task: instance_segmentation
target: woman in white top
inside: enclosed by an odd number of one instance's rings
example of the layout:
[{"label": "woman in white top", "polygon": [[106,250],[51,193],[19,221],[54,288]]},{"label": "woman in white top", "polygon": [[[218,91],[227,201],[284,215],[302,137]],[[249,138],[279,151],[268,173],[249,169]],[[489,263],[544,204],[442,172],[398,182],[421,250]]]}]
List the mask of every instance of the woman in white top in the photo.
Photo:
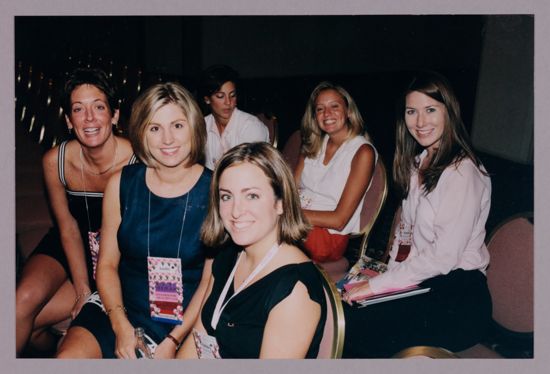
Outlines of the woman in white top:
[{"label": "woman in white top", "polygon": [[247,142],[253,142],[258,141],[269,142],[269,133],[267,127],[255,116],[239,110],[237,106],[237,88],[238,72],[225,65],[215,65],[206,69],[202,74],[199,93],[212,113],[205,117],[207,136],[205,166],[213,171],[217,162],[226,151],[235,146]]},{"label": "woman in white top", "polygon": [[353,99],[345,89],[329,82],[322,82],[312,91],[301,124],[302,143],[301,154],[294,175],[300,190],[301,205],[306,217],[313,226],[304,245],[314,261],[319,262],[335,261],[342,258],[348,243],[348,234],[360,232],[360,210],[372,177],[377,157],[376,150],[369,141],[368,134],[363,132],[363,120]]},{"label": "woman in white top", "polygon": [[357,297],[418,284],[432,288],[429,293],[374,305],[359,309],[344,304],[346,316],[346,332],[345,357],[387,357],[408,346],[417,345],[431,345],[459,351],[475,344],[483,337],[491,317],[491,301],[484,274],[489,262],[489,254],[484,243],[486,221],[490,210],[491,182],[478,157],[474,154],[461,118],[459,104],[446,79],[434,73],[416,74],[405,93],[398,108],[396,148],[393,169],[394,180],[402,195],[402,213],[396,231],[387,272],[372,278],[365,284],[344,295],[346,301]]}]

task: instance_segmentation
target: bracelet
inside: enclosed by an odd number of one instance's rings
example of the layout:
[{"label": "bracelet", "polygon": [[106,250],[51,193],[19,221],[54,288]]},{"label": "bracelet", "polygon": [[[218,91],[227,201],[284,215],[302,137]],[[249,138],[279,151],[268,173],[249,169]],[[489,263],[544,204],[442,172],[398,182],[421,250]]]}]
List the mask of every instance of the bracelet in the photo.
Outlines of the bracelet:
[{"label": "bracelet", "polygon": [[176,349],[180,349],[178,348],[182,345],[181,344],[174,336],[169,333],[169,334],[166,335],[166,338],[170,339],[176,346]]},{"label": "bracelet", "polygon": [[119,304],[112,308],[107,309],[105,312],[105,313],[108,317],[112,312],[117,310],[118,309],[119,309],[125,313],[126,313],[126,308],[123,306]]}]

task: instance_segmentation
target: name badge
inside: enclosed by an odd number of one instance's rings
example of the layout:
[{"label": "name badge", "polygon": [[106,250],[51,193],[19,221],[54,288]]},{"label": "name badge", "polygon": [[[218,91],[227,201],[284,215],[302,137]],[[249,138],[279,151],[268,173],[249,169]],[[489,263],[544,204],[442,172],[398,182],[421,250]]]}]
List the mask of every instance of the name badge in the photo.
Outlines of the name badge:
[{"label": "name badge", "polygon": [[94,280],[96,279],[96,272],[99,253],[99,245],[100,235],[99,231],[97,232],[88,232],[88,236],[89,248],[91,255],[91,257],[93,269],[92,275]]},{"label": "name badge", "polygon": [[397,255],[395,259],[396,262],[401,262],[405,260],[408,256],[410,252],[412,243],[413,225],[403,224],[405,223],[399,223],[399,240],[398,251]]},{"label": "name badge", "polygon": [[173,324],[181,324],[183,320],[183,291],[181,265],[181,258],[168,258],[148,256],[148,267],[149,297],[151,318],[156,321]]},{"label": "name badge", "polygon": [[195,329],[194,328],[192,332],[196,348],[198,357],[200,359],[221,359],[219,351],[219,346],[215,337],[200,332]]}]

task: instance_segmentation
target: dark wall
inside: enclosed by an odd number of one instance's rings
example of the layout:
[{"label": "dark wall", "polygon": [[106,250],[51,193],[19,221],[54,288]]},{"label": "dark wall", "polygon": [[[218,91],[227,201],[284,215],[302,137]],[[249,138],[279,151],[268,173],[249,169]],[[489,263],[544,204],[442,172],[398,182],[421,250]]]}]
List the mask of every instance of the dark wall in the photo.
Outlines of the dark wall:
[{"label": "dark wall", "polygon": [[192,76],[207,65],[221,62],[234,65],[244,77],[281,77],[326,74],[359,74],[372,71],[423,68],[446,69],[475,69],[479,64],[484,16],[228,16],[204,17],[194,16],[172,17],[121,16],[22,17],[15,17],[15,59],[31,60],[49,69],[64,63],[69,56],[85,58],[89,55],[114,60],[120,64],[140,65],[149,71]]},{"label": "dark wall", "polygon": [[[178,80],[193,91],[199,71],[212,63],[227,63],[239,70],[242,78],[239,95],[239,107],[250,112],[270,111],[279,117],[281,147],[292,132],[297,129],[309,94],[318,81],[328,79],[345,86],[355,99],[378,149],[389,167],[393,158],[394,136],[394,101],[412,69],[436,69],[449,78],[457,93],[467,128],[471,127],[478,88],[482,51],[487,49],[486,28],[497,16],[463,15],[397,16],[393,15],[357,16],[192,16],[156,17],[143,16],[123,17],[15,17],[15,59],[26,67],[32,65],[36,71],[43,71],[47,77],[59,77],[80,63],[101,64],[119,72],[122,66],[127,66],[126,74],[130,79],[138,70],[143,73],[143,87],[160,78]],[[493,176],[495,201],[492,206],[506,209],[491,213],[490,224],[511,213],[532,208],[532,167],[511,167],[500,159],[483,159]],[[489,47],[514,49],[508,42],[505,32],[498,31],[489,38]],[[496,188],[509,185],[506,171],[515,169],[519,194]],[[396,201],[390,198],[381,224],[388,226]],[[534,22],[531,16],[513,15],[514,20]],[[377,239],[382,242],[388,237],[383,229]],[[125,107],[127,111],[136,92],[132,92]],[[533,43],[531,32],[526,41]]]},{"label": "dark wall", "polygon": [[419,16],[359,16],[285,16],[147,17],[143,16],[123,17],[15,17],[15,56],[17,61],[24,61],[53,74],[70,70],[77,61],[96,63],[100,57],[103,64],[130,65],[130,74],[138,68],[150,76],[162,74],[174,77],[193,89],[196,77],[202,68],[215,63],[227,63],[239,70],[243,81],[239,104],[243,109],[255,112],[265,110],[274,112],[281,120],[281,145],[298,126],[308,95],[318,82],[325,79],[335,80],[350,90],[366,120],[370,132],[385,145],[391,142],[393,134],[393,101],[410,69],[435,69],[449,76],[460,96],[467,125],[471,123],[486,16],[465,15]]},{"label": "dark wall", "polygon": [[359,16],[314,16],[206,17],[202,18],[203,58],[205,65],[220,62],[227,62],[239,67],[245,76],[255,77],[272,76],[294,76],[328,74],[360,74],[373,71],[421,68],[441,68],[467,69],[478,66],[484,16]]}]

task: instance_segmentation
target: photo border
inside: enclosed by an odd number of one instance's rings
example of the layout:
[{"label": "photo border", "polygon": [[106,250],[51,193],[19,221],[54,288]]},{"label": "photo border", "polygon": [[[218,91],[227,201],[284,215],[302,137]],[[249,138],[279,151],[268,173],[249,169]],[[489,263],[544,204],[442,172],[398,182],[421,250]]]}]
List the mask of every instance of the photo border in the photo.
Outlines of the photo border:
[{"label": "photo border", "polygon": [[[2,27],[0,31],[0,83],[0,111],[3,121],[0,131],[0,164],[6,180],[0,187],[0,222],[4,223],[0,229],[5,244],[3,261],[0,260],[2,313],[0,325],[0,349],[2,372],[85,373],[132,371],[136,373],[154,370],[210,373],[243,372],[266,373],[285,372],[292,373],[296,372],[327,373],[359,371],[414,372],[457,372],[542,373],[550,368],[550,299],[545,284],[550,284],[550,252],[544,244],[550,242],[550,231],[546,223],[550,213],[550,197],[547,191],[550,184],[550,172],[544,161],[549,159],[550,127],[546,122],[550,115],[550,85],[549,81],[550,47],[546,40],[550,32],[550,3],[544,0],[505,1],[499,0],[473,0],[451,1],[421,0],[367,0],[363,1],[295,0],[235,0],[231,1],[195,0],[166,0],[161,3],[148,0],[107,1],[55,0],[41,3],[33,0],[8,0],[1,5],[0,23]],[[174,361],[151,362],[112,360],[85,360],[15,359],[15,302],[15,224],[15,164],[14,97],[14,17],[29,15],[177,15],[293,15],[458,14],[535,14],[535,148],[535,238],[535,322],[534,359],[470,360],[319,360],[274,360]]]}]

